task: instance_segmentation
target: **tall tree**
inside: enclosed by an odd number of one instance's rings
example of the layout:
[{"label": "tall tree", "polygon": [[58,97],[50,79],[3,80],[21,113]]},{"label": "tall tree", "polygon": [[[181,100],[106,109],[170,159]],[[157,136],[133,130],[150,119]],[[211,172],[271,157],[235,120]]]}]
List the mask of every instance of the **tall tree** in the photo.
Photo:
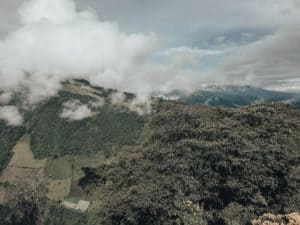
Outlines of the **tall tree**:
[{"label": "tall tree", "polygon": [[31,173],[26,176],[22,177],[18,177],[18,179],[13,184],[8,197],[10,205],[13,211],[12,221],[14,225],[38,225],[41,218],[42,212],[42,206],[45,201],[47,191],[46,186],[43,180],[43,177],[41,173]]}]

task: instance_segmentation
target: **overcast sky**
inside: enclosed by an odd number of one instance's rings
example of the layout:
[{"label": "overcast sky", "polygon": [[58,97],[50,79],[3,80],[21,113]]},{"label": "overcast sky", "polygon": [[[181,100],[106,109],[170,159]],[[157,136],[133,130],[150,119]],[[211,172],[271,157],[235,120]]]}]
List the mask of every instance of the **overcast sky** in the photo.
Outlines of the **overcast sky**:
[{"label": "overcast sky", "polygon": [[[218,44],[223,41],[233,44],[237,44],[255,40],[273,32],[280,27],[286,24],[300,20],[299,15],[299,0],[252,0],[250,1],[240,0],[147,0],[76,0],[78,8],[85,8],[89,7],[97,12],[101,20],[115,21],[120,24],[120,29],[127,32],[154,32],[163,37],[166,45],[180,45],[205,46]],[[17,11],[18,7],[26,0],[1,0],[0,15],[0,24],[1,36],[5,35],[9,29],[13,29],[18,24]]]},{"label": "overcast sky", "polygon": [[[159,47],[150,55],[151,61],[160,62],[163,68],[167,62],[175,64],[180,72],[180,77],[171,82],[168,79],[168,85],[176,85],[181,82],[188,84],[182,77],[186,73],[189,80],[192,71],[193,77],[202,77],[199,81],[200,83],[217,81],[226,83],[247,84],[282,90],[300,90],[300,0],[183,0],[74,0],[77,4],[77,10],[87,10],[97,14],[99,21],[107,21],[119,24],[119,30],[128,34],[139,33],[147,35],[151,32],[155,34]],[[0,0],[0,39],[5,40],[6,36],[22,26],[18,14],[18,9],[25,0]],[[31,0],[36,2],[40,0]]]}]

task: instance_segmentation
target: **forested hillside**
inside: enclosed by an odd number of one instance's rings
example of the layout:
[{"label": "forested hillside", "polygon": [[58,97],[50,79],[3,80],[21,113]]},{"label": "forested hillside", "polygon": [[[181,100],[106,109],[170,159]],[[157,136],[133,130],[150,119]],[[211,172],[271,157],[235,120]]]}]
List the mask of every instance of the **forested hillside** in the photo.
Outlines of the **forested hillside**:
[{"label": "forested hillside", "polygon": [[[0,170],[9,161],[12,148],[21,137],[26,134],[31,135],[31,148],[36,158],[59,157],[67,155],[89,155],[102,151],[108,158],[112,153],[112,149],[117,149],[121,146],[126,145],[134,145],[139,138],[146,120],[146,116],[140,116],[136,112],[128,110],[122,103],[113,105],[112,102],[112,97],[116,90],[93,87],[83,80],[78,80],[71,83],[67,82],[64,89],[55,96],[45,100],[29,108],[21,109],[24,116],[24,121],[22,126],[16,127],[8,126],[4,121],[0,121],[0,144],[1,148],[0,155]],[[64,104],[69,101],[78,101],[81,105],[86,105],[92,110],[92,115],[85,119],[71,121],[66,118],[62,118],[61,114],[64,108]],[[21,97],[16,95],[11,103],[13,105],[21,106]],[[124,93],[124,101],[128,101],[134,98],[134,94]]]},{"label": "forested hillside", "polygon": [[34,111],[30,112],[27,116],[28,131],[31,135],[32,147],[35,157],[39,158],[54,157],[60,157],[66,155],[86,155],[101,151],[109,156],[112,147],[118,147],[124,145],[133,145],[139,137],[145,122],[145,118],[127,110],[115,108],[108,103],[104,103],[101,107],[95,109],[95,115],[78,121],[69,121],[59,116],[62,111],[63,103],[73,99],[79,100],[83,104],[90,104],[91,101],[95,101],[95,98],[63,91],[59,95],[44,102],[37,107]]},{"label": "forested hillside", "polygon": [[[28,138],[29,152],[32,150],[34,158],[47,160],[41,169],[43,178],[51,182],[47,186],[51,191],[51,195],[41,207],[43,222],[49,225],[73,224],[104,225],[185,225],[201,224],[216,225],[239,225],[248,224],[265,213],[284,214],[300,211],[300,112],[292,109],[292,106],[281,103],[253,105],[234,109],[186,103],[171,100],[153,99],[151,114],[141,114],[130,109],[130,102],[134,99],[134,95],[127,93],[121,93],[115,90],[93,87],[84,81],[80,80],[65,83],[63,88],[56,96],[46,99],[33,107],[22,111],[24,122],[21,127],[10,127],[1,121],[1,143],[0,162],[1,167],[5,167],[11,158],[13,145],[25,134]],[[61,205],[61,201],[77,201],[82,198],[91,202],[91,206],[85,214],[67,209]],[[87,116],[78,120],[62,116],[68,102],[73,106],[89,109]],[[0,213],[9,223],[14,211],[5,206],[0,206]],[[10,190],[10,183],[0,183],[0,190]],[[60,196],[61,187],[66,187],[65,193]],[[12,168],[22,175],[22,168]],[[15,104],[20,104],[16,97]]]},{"label": "forested hillside", "polygon": [[[23,215],[23,209],[30,205],[27,201],[36,190],[27,190],[25,200],[26,207],[20,207],[18,202],[10,200],[12,191],[19,180],[39,174],[41,178],[41,184],[46,188],[42,203],[36,204],[40,210],[35,216],[39,220],[38,224],[59,225],[85,224],[89,214],[67,209],[61,205],[62,201],[77,202],[82,199],[90,200],[78,185],[78,179],[84,175],[80,168],[93,165],[98,166],[100,161],[110,160],[127,146],[134,146],[138,144],[148,116],[130,109],[130,104],[135,97],[133,94],[120,92],[116,90],[93,87],[83,80],[77,80],[64,83],[61,91],[55,96],[44,100],[33,106],[22,105],[22,96],[16,95],[10,104],[18,106],[23,117],[23,125],[14,127],[8,126],[3,120],[0,124],[0,220],[0,224],[27,225],[27,212]],[[30,221],[29,225],[33,225]]]},{"label": "forested hillside", "polygon": [[85,168],[86,177],[81,180],[81,184],[91,193],[91,197],[100,202],[94,210],[91,224],[104,224],[108,225],[127,224],[133,225],[174,224],[212,224],[217,225],[228,224],[246,224],[266,212],[276,213],[288,213],[300,210],[300,115],[298,111],[293,111],[283,104],[269,105],[259,105],[238,109],[213,108],[206,106],[189,106],[177,102],[161,101],[154,106],[151,118],[144,131],[144,145],[128,149],[114,163],[104,164],[95,169],[91,168]]}]

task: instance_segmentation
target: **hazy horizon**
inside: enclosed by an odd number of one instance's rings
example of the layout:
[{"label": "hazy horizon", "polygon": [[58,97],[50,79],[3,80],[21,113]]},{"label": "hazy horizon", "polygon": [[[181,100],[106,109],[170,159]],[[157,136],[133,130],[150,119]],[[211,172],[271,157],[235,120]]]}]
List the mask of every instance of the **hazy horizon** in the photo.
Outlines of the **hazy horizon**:
[{"label": "hazy horizon", "polygon": [[0,88],[4,92],[26,91],[30,102],[34,103],[48,96],[54,95],[60,88],[61,81],[74,78],[83,78],[96,85],[134,92],[142,99],[147,99],[152,91],[167,92],[177,89],[188,91],[196,90],[207,84],[228,85],[250,85],[275,90],[299,92],[300,88],[300,32],[298,28],[300,24],[300,5],[298,0],[281,1],[277,0],[253,1],[228,0],[220,2],[215,0],[188,1],[172,0],[154,1],[116,0],[26,0],[2,0],[0,10],[0,75],[2,80]]}]

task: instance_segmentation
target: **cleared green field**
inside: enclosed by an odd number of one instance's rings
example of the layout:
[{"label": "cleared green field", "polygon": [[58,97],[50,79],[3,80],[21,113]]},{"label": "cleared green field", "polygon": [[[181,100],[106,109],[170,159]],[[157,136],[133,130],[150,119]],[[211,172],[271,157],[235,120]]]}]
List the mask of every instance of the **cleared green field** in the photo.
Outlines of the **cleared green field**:
[{"label": "cleared green field", "polygon": [[0,182],[5,182],[14,183],[18,178],[19,177],[27,176],[28,174],[37,173],[42,173],[43,175],[45,164],[46,166],[46,159],[41,160],[35,159],[34,158],[30,148],[30,138],[27,134],[25,136],[21,138],[13,148],[11,151],[12,156],[11,159],[7,165],[2,171],[0,175]]},{"label": "cleared green field", "polygon": [[46,164],[45,171],[45,176],[54,180],[60,180],[65,179],[72,178],[73,158],[73,156],[66,156],[61,158],[55,159],[48,159]]},{"label": "cleared green field", "polygon": [[23,127],[11,127],[7,126],[5,122],[1,121],[0,122],[0,171],[6,166],[10,159],[12,155],[12,151],[11,151],[13,147],[19,139],[23,136],[25,132],[25,128]]},{"label": "cleared green field", "polygon": [[87,156],[80,155],[78,156],[65,156],[61,158],[54,159],[52,158],[47,160],[46,166],[44,170],[44,176],[47,181],[47,185],[49,190],[48,197],[53,200],[61,200],[76,199],[78,203],[79,199],[86,199],[87,195],[78,184],[78,180],[84,176],[82,169],[84,167],[96,167],[100,164],[107,160],[102,152],[100,152]]},{"label": "cleared green field", "polygon": [[5,186],[0,184],[0,206],[1,204],[5,204],[6,189],[7,188],[3,187]]},{"label": "cleared green field", "polygon": [[71,178],[67,178],[69,179],[57,180],[48,179],[47,183],[48,189],[49,190],[47,196],[48,197],[52,200],[58,201],[59,200],[64,200],[65,197],[69,195],[70,191],[71,183]]}]

